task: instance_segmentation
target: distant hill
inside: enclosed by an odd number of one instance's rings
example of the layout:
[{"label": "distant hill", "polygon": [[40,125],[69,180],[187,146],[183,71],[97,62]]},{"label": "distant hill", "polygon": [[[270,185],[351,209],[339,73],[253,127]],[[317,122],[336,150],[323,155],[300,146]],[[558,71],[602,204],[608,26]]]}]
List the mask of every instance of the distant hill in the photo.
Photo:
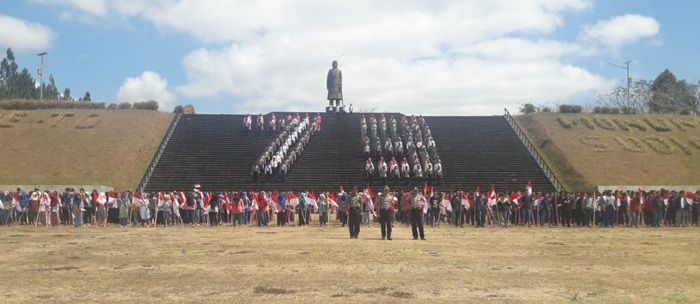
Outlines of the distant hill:
[{"label": "distant hill", "polygon": [[173,117],[173,113],[137,110],[66,110],[50,109],[44,110],[10,111],[0,109],[0,184],[101,184],[111,186],[118,190],[134,189],[142,176]]},{"label": "distant hill", "polygon": [[516,116],[516,120],[551,167],[568,190],[589,189],[598,185],[698,185],[700,181],[700,118],[693,116],[671,115],[626,115],[540,113]]}]

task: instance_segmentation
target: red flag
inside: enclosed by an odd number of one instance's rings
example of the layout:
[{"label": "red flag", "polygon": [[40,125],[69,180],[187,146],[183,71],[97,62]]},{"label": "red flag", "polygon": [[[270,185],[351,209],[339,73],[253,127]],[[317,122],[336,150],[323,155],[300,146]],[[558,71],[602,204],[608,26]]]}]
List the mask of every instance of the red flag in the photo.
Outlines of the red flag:
[{"label": "red flag", "polygon": [[327,195],[328,202],[331,207],[337,208],[339,207],[337,198],[332,193],[328,192]]},{"label": "red flag", "polygon": [[208,207],[210,203],[211,198],[211,194],[208,192],[207,192],[203,199],[203,203],[204,207]]},{"label": "red flag", "polygon": [[686,192],[686,198],[689,200],[694,200],[696,198],[696,194],[691,192]]},{"label": "red flag", "polygon": [[423,193],[425,195],[427,195],[429,189],[428,184],[427,182],[424,182]]},{"label": "red flag", "polygon": [[366,192],[372,200],[376,197],[372,190],[370,185],[368,183],[365,190]]},{"label": "red flag", "polygon": [[471,206],[472,204],[468,197],[466,193],[462,192],[460,196],[461,201],[461,205],[467,207],[467,208]]},{"label": "red flag", "polygon": [[493,184],[491,184],[491,185],[488,196],[488,202],[490,206],[492,206],[496,204],[497,199],[497,195]]}]

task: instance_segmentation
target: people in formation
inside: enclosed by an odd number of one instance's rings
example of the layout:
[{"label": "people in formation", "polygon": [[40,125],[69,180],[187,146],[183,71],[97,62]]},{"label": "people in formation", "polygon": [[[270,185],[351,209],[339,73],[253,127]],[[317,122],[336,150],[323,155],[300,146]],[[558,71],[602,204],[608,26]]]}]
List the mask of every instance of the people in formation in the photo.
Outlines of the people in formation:
[{"label": "people in formation", "polygon": [[375,194],[369,186],[361,190],[354,186],[349,194],[341,189],[337,192],[299,192],[265,191],[257,192],[235,191],[202,191],[198,184],[190,191],[180,191],[149,193],[130,192],[104,192],[67,188],[63,192],[35,189],[31,191],[20,189],[0,192],[0,225],[83,226],[190,226],[248,225],[253,226],[304,226],[313,224],[312,214],[317,213],[318,225],[323,227],[331,226],[330,215],[335,214],[336,225],[342,227],[347,224],[350,238],[359,238],[360,227],[379,222],[382,240],[391,240],[393,228],[397,225],[411,226],[413,239],[425,239],[424,223],[431,227],[448,226],[461,227],[506,227],[513,226],[536,227],[683,227],[700,225],[700,191],[669,191],[662,189],[649,191],[555,192],[548,193],[525,191],[498,193],[492,187],[488,192],[474,191],[439,191],[424,184],[423,189],[417,188],[398,190],[387,187]]},{"label": "people in formation", "polygon": [[[362,139],[362,145],[361,149],[365,160],[365,171],[367,179],[371,183],[373,177],[377,177],[382,180],[389,178],[396,180],[409,178],[434,180],[443,178],[442,164],[437,149],[437,144],[432,135],[430,127],[422,115],[416,117],[415,115],[407,116],[401,115],[398,120],[392,115],[381,114],[378,120],[372,113],[369,117],[362,116],[360,122],[360,128]],[[400,158],[401,164],[397,163]]]},{"label": "people in formation", "polygon": [[[320,130],[321,118],[319,113],[313,121],[308,113],[302,117],[298,112],[295,116],[289,115],[284,119],[280,118],[278,123],[271,123],[269,130],[272,132],[277,132],[277,125],[281,131],[258,158],[251,170],[250,174],[256,183],[261,176],[267,178],[278,177],[283,181],[289,172],[307,146],[311,138]],[[247,126],[251,116],[248,114],[244,120],[244,126]],[[270,121],[277,120],[276,116],[273,112],[270,116]]]}]

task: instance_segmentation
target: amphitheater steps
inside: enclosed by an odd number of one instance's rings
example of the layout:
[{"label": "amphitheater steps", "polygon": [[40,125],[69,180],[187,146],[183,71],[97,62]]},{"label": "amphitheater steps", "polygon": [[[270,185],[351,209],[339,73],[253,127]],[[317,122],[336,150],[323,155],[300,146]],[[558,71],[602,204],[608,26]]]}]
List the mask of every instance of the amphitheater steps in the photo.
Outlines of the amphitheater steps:
[{"label": "amphitheater steps", "polygon": [[[361,153],[360,120],[361,114],[349,114],[345,115],[323,114],[322,130],[315,135],[284,181],[277,177],[270,179],[261,177],[256,183],[249,174],[253,163],[274,137],[268,134],[257,136],[245,135],[240,131],[244,115],[199,115],[185,115],[178,125],[147,186],[147,191],[186,190],[191,188],[193,183],[200,183],[205,190],[235,190],[336,191],[341,184],[348,190],[352,185],[363,186],[368,182],[364,177],[364,160]],[[487,117],[426,117],[432,130],[443,165],[445,178],[439,183],[435,183],[439,190],[465,189],[472,190],[478,183],[485,192],[491,183],[500,191],[523,190],[527,180],[532,180],[535,191],[551,191],[553,187],[502,116]],[[422,185],[422,181],[412,180],[406,181],[387,181],[388,185],[395,189],[405,189]],[[372,185],[376,192],[383,184],[375,178]]]}]

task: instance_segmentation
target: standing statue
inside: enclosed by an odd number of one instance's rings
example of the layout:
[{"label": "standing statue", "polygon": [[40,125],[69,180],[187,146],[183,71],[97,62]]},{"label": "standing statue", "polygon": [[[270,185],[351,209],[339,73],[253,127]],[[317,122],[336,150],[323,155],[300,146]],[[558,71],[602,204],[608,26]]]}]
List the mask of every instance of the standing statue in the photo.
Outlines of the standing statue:
[{"label": "standing statue", "polygon": [[[332,63],[332,69],[329,70],[327,77],[327,81],[328,99],[331,107],[333,108],[341,106],[341,103],[343,99],[342,92],[342,72],[338,67],[338,63],[334,60]],[[333,104],[335,100],[335,105]]]}]

